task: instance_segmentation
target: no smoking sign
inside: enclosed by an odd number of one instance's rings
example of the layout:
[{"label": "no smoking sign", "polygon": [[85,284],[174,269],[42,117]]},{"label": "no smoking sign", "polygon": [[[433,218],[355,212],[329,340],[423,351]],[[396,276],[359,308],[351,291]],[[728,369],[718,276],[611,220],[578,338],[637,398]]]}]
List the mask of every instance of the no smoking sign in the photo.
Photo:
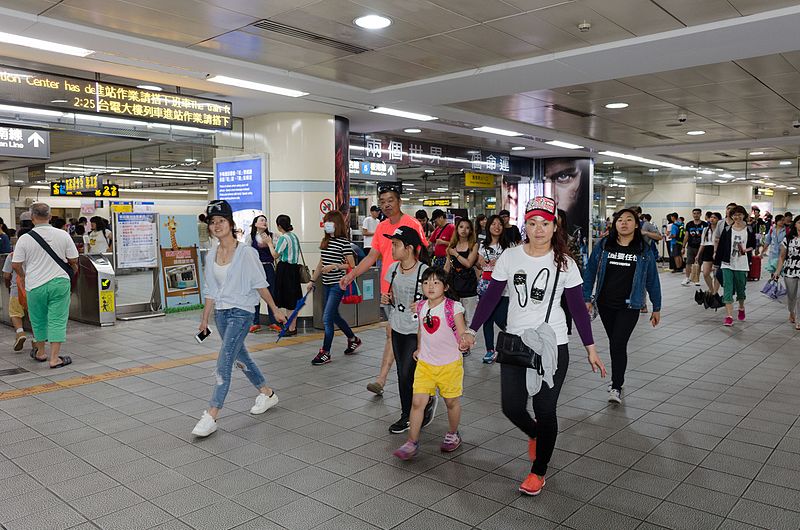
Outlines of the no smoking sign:
[{"label": "no smoking sign", "polygon": [[320,229],[325,225],[323,220],[325,215],[330,212],[334,210],[334,205],[333,200],[329,198],[326,198],[321,201],[319,206],[320,214]]}]

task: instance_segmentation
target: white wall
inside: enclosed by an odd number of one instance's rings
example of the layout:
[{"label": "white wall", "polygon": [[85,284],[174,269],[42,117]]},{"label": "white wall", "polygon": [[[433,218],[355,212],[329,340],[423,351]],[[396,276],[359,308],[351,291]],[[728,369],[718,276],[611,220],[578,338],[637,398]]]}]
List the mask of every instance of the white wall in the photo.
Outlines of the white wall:
[{"label": "white wall", "polygon": [[[656,180],[646,177],[636,179],[628,177],[625,191],[625,205],[641,206],[643,213],[648,213],[652,216],[654,224],[661,226],[669,213],[676,212],[685,217],[689,216],[696,203],[696,186],[693,178],[675,178]],[[609,188],[619,194],[618,188]]]}]

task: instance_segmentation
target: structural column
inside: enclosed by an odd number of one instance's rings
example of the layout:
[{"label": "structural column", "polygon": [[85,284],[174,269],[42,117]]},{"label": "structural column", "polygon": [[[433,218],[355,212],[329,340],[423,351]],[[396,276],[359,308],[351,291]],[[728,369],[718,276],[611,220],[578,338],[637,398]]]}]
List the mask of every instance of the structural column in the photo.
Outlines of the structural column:
[{"label": "structural column", "polygon": [[[315,113],[274,113],[246,119],[244,123],[244,152],[218,149],[217,156],[265,153],[268,155],[269,179],[265,184],[269,191],[267,206],[270,230],[277,233],[275,220],[278,215],[285,214],[291,218],[295,235],[299,238],[307,265],[313,270],[319,260],[319,243],[324,235],[320,225],[321,219],[320,204],[335,201],[335,131],[334,116]],[[313,304],[310,297],[300,316],[311,316]]]}]

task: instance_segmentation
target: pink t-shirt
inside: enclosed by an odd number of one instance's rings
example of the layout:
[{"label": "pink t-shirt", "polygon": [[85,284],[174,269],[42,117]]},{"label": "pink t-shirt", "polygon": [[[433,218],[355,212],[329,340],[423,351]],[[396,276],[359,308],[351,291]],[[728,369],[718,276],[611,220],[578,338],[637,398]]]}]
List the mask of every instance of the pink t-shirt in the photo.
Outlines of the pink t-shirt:
[{"label": "pink t-shirt", "polygon": [[[426,317],[429,309],[429,303],[426,299],[422,305],[419,312],[420,332],[420,348],[419,359],[431,365],[440,366],[452,363],[462,358],[458,343],[452,329],[448,326],[445,314],[445,301],[430,310],[430,323]],[[454,316],[460,313],[464,314],[464,308],[460,302],[454,302],[453,312]]]},{"label": "pink t-shirt", "polygon": [[404,213],[397,224],[392,224],[388,218],[379,223],[375,231],[372,242],[372,248],[378,251],[381,255],[381,294],[389,293],[389,282],[385,279],[390,265],[396,261],[392,257],[392,241],[383,235],[392,235],[398,227],[403,226],[411,227],[417,230],[423,243],[426,241],[425,235],[419,222],[413,217]]}]

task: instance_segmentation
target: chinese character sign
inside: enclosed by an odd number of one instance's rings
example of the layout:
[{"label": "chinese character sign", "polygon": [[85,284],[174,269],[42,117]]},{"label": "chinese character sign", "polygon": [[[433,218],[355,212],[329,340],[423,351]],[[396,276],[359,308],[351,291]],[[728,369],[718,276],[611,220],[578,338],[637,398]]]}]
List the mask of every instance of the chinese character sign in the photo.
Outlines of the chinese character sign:
[{"label": "chinese character sign", "polygon": [[238,157],[231,159],[218,158],[214,160],[215,176],[215,194],[217,199],[222,199],[229,202],[234,213],[234,219],[239,227],[249,227],[255,215],[266,212],[265,187],[266,158],[261,155],[254,155],[250,157]]}]

